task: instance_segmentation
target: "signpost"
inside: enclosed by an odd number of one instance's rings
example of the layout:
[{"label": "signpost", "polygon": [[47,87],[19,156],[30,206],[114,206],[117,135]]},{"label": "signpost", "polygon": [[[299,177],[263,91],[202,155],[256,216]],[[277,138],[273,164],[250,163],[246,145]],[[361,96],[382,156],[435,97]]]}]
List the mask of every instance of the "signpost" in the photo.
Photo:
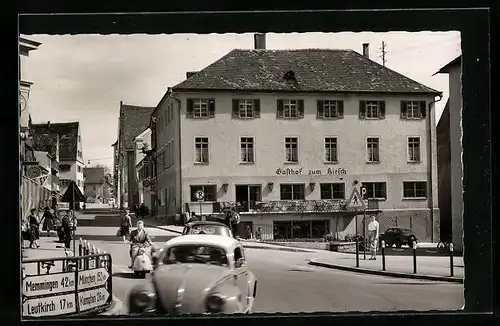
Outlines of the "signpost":
[{"label": "signpost", "polygon": [[22,287],[23,295],[27,297],[32,297],[36,296],[49,295],[65,292],[75,291],[75,272],[68,272],[70,273],[48,274],[42,275],[28,276],[22,280]]},{"label": "signpost", "polygon": [[363,214],[364,212],[363,221],[363,230],[364,248],[364,260],[366,260],[366,248],[367,244],[366,235],[366,205],[364,199],[365,196],[367,191],[366,187],[363,186],[359,189],[361,189],[361,195],[363,203]]},{"label": "signpost", "polygon": [[359,267],[359,253],[358,232],[358,215],[357,213],[359,208],[364,209],[365,207],[364,203],[358,190],[355,186],[353,189],[346,206],[348,208],[354,209],[355,213],[355,217],[356,249],[356,267]]},{"label": "signpost", "polygon": [[80,311],[84,311],[98,307],[106,303],[110,295],[110,293],[104,288],[99,288],[80,292],[78,294],[78,299]]},{"label": "signpost", "polygon": [[200,215],[203,221],[205,220],[205,219],[202,213],[202,202],[204,199],[205,195],[203,190],[202,189],[198,189],[200,190],[197,190],[195,195],[197,200],[199,201],[200,211]]},{"label": "signpost", "polygon": [[105,268],[99,268],[93,269],[88,270],[80,271],[78,277],[78,290],[83,290],[99,286],[105,286],[106,282],[109,277],[109,273],[107,272]]},{"label": "signpost", "polygon": [[67,294],[63,295],[53,296],[48,297],[36,298],[27,299],[27,300],[23,302],[23,317],[33,317],[54,316],[67,314],[76,312],[76,299],[74,294]]}]

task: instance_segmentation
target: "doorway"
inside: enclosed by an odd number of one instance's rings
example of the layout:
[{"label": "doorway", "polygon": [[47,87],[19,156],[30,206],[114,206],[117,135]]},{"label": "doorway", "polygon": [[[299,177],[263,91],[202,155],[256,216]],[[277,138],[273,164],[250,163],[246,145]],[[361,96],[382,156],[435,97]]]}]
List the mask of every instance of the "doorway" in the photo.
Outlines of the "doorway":
[{"label": "doorway", "polygon": [[236,202],[240,204],[241,208],[241,211],[246,212],[254,208],[255,202],[261,201],[261,185],[235,185],[235,194]]}]

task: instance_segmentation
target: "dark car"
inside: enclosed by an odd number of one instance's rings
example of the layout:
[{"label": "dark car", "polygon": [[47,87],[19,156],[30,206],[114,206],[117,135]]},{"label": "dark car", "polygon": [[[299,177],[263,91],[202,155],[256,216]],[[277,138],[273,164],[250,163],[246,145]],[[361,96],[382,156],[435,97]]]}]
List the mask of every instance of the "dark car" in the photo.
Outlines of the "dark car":
[{"label": "dark car", "polygon": [[195,221],[187,224],[184,228],[182,234],[184,235],[195,234],[199,234],[218,235],[232,237],[232,233],[230,229],[224,224],[219,222],[211,221]]},{"label": "dark car", "polygon": [[381,245],[383,239],[387,247],[392,247],[394,244],[397,248],[401,248],[403,245],[407,245],[412,248],[414,243],[417,243],[417,239],[412,230],[411,229],[396,227],[391,227],[386,230],[385,233],[382,233],[379,238],[379,245]]}]

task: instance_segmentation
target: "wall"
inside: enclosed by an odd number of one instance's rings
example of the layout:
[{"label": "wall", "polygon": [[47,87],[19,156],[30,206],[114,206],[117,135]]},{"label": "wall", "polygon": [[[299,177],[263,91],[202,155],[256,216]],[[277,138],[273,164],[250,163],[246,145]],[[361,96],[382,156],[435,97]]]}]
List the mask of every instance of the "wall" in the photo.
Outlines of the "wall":
[{"label": "wall", "polygon": [[103,199],[103,185],[98,183],[94,184],[90,183],[86,183],[84,187],[84,193],[86,197],[97,198]]},{"label": "wall", "polygon": [[[380,209],[409,208],[425,208],[429,206],[427,200],[402,200],[402,181],[428,181],[428,163],[427,150],[428,128],[426,120],[400,120],[400,100],[421,100],[432,101],[433,97],[370,97],[348,96],[331,98],[344,100],[344,118],[337,120],[320,120],[316,118],[317,102],[320,97],[313,95],[295,95],[289,98],[304,98],[305,118],[298,120],[276,120],[276,100],[285,96],[253,94],[245,95],[238,94],[236,98],[260,98],[261,117],[253,120],[236,120],[231,118],[232,96],[217,94],[178,94],[181,103],[182,159],[181,163],[183,183],[182,187],[184,202],[190,199],[190,184],[218,184],[219,201],[235,201],[234,184],[258,184],[265,185],[269,182],[274,182],[275,186],[271,194],[264,186],[262,192],[263,200],[279,200],[279,183],[298,182],[307,184],[311,181],[316,182],[346,182],[346,196],[349,196],[354,179],[362,182],[375,181],[387,181],[388,200],[380,203]],[[194,120],[186,118],[186,98],[206,97],[215,98],[216,106],[216,117],[212,119]],[[386,100],[386,118],[382,120],[360,120],[358,116],[359,100],[373,100]],[[255,164],[239,164],[239,140],[240,136],[254,136],[256,151]],[[194,137],[209,136],[210,165],[194,165]],[[284,136],[299,136],[299,164],[284,164]],[[323,164],[323,157],[324,136],[337,136],[338,140],[339,164]],[[366,139],[370,136],[380,137],[380,152],[381,164],[366,164]],[[421,163],[407,163],[407,140],[408,136],[419,136],[421,140]],[[302,169],[302,175],[284,176],[275,174],[278,168]],[[319,186],[312,193],[306,187],[306,199],[320,199]],[[326,175],[328,169],[346,169],[346,175]],[[437,195],[437,171],[432,186],[432,191]],[[229,191],[224,194],[220,189],[225,182],[229,183]],[[309,170],[321,170],[321,175],[309,175]]]},{"label": "wall", "polygon": [[135,177],[136,176],[135,151],[126,151],[127,159],[127,170],[128,178],[127,182],[128,186],[128,207],[132,208],[134,204],[138,205],[140,204],[139,199],[139,192],[138,185],[137,181]]},{"label": "wall", "polygon": [[461,113],[462,109],[461,82],[461,66],[450,69],[449,77],[450,97],[450,156],[451,178],[451,194],[452,228],[452,240],[457,250],[463,250],[463,194],[462,147],[462,127],[461,125],[462,117]]},{"label": "wall", "polygon": [[[82,162],[78,161],[76,161],[75,170],[76,168],[75,174],[76,172],[76,181],[79,187],[83,194],[84,188],[84,180],[83,171],[84,165]],[[78,166],[80,170],[79,172],[78,170]]]},{"label": "wall", "polygon": [[449,102],[448,102],[443,113],[442,114],[437,128],[438,148],[438,172],[439,194],[440,224],[440,235],[441,239],[446,239],[451,238],[452,231],[451,208],[451,183],[450,150],[450,115]]},{"label": "wall", "polygon": [[60,161],[59,165],[70,165],[70,170],[68,171],[62,171],[60,170],[59,174],[59,178],[62,179],[68,179],[72,180],[76,182],[77,178],[77,173],[76,162],[74,161]]}]

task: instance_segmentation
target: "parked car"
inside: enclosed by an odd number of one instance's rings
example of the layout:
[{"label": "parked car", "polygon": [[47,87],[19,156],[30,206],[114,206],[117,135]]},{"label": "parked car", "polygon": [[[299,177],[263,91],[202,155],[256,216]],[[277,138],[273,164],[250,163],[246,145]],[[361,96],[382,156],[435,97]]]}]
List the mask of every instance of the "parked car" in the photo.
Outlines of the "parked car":
[{"label": "parked car", "polygon": [[182,235],[195,234],[219,235],[224,236],[233,237],[232,231],[224,224],[219,222],[209,221],[196,221],[187,223],[183,230]]},{"label": "parked car", "polygon": [[385,233],[380,234],[379,239],[379,244],[380,246],[383,239],[385,242],[387,247],[392,247],[394,244],[398,248],[402,248],[402,245],[407,245],[413,247],[413,243],[417,243],[417,239],[412,230],[407,228],[391,227],[386,230]]},{"label": "parked car", "polygon": [[158,254],[158,259],[154,264],[154,269],[150,283],[133,288],[129,296],[129,312],[133,314],[182,314],[187,313],[196,314],[227,313],[250,313],[256,296],[257,280],[254,274],[249,270],[242,244],[234,238],[215,235],[184,235],[169,240]]}]

